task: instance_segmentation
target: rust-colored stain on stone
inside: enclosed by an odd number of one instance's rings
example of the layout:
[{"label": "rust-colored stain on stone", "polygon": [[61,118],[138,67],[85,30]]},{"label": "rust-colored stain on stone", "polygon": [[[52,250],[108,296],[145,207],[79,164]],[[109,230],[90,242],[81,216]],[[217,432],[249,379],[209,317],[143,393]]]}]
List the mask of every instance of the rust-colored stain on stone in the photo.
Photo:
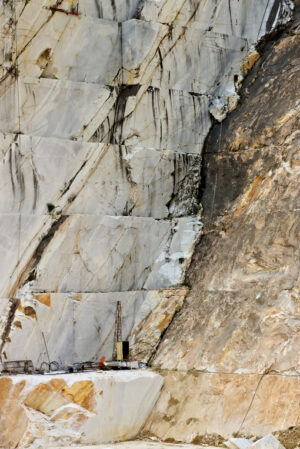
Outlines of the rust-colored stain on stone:
[{"label": "rust-colored stain on stone", "polygon": [[24,402],[25,406],[32,408],[45,414],[49,416],[57,409],[62,406],[68,404],[69,401],[65,398],[61,392],[62,391],[50,382],[46,384],[40,384],[31,391],[27,396]]},{"label": "rust-colored stain on stone", "polygon": [[19,311],[25,315],[32,318],[37,319],[36,313],[35,309],[31,306],[23,306],[21,303],[18,307],[18,311]]},{"label": "rust-colored stain on stone", "polygon": [[35,298],[41,303],[49,307],[51,306],[51,295],[49,293],[45,293],[43,294],[39,294],[35,295]]},{"label": "rust-colored stain on stone", "polygon": [[167,314],[163,320],[159,322],[159,324],[157,326],[158,329],[162,331],[163,330],[167,327],[171,320],[173,316],[173,314],[171,313],[169,314]]},{"label": "rust-colored stain on stone", "polygon": [[18,328],[22,329],[22,325],[20,321],[19,320],[15,320],[17,321],[14,321],[14,326]]},{"label": "rust-colored stain on stone", "polygon": [[234,217],[236,217],[246,208],[249,203],[257,198],[261,189],[263,185],[262,180],[262,174],[259,174],[254,180],[251,185],[247,192],[243,198],[240,205],[236,210],[234,214]]},{"label": "rust-colored stain on stone", "polygon": [[[31,391],[26,398],[24,404],[49,416],[53,414],[57,409],[65,405],[74,403],[90,411],[93,411],[95,406],[94,395],[94,387],[92,381],[82,381],[76,382],[69,387],[63,379],[53,379],[47,383],[40,384]],[[75,414],[74,409],[70,412],[71,409],[66,409],[66,411],[63,415],[65,420],[67,414]],[[55,419],[59,419],[59,415],[55,415]]]},{"label": "rust-colored stain on stone", "polygon": [[90,411],[93,411],[95,406],[94,393],[94,386],[92,381],[86,380],[76,382],[69,387],[66,385],[62,390],[62,394],[67,398],[73,402]]},{"label": "rust-colored stain on stone", "polygon": [[241,68],[243,72],[243,73],[247,73],[253,66],[255,63],[260,57],[259,53],[255,51],[256,52],[251,53],[251,54],[247,60],[248,61],[244,62]]}]

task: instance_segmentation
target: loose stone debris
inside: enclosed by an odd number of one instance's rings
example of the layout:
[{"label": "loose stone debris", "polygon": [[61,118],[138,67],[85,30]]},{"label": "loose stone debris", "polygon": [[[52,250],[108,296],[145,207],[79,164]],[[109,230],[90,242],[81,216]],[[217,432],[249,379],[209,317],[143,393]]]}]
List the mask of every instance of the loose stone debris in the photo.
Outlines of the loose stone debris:
[{"label": "loose stone debris", "polygon": [[285,449],[283,445],[279,441],[276,437],[270,434],[254,442],[252,440],[243,438],[231,438],[224,444],[230,449]]}]

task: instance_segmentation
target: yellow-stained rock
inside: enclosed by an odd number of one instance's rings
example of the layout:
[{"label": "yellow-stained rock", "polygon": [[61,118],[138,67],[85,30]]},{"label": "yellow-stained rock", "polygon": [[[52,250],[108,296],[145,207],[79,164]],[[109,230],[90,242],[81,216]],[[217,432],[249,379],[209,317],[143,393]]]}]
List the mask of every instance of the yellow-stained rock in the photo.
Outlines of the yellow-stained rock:
[{"label": "yellow-stained rock", "polygon": [[95,444],[108,441],[129,439],[135,436],[145,422],[157,398],[162,385],[162,377],[150,371],[136,371],[124,372],[87,372],[72,374],[50,375],[19,375],[7,377],[0,377],[0,449],[29,448],[33,446],[47,448],[53,444],[62,446],[76,444]]},{"label": "yellow-stained rock", "polygon": [[86,380],[88,381],[80,381],[76,382],[70,387],[67,386],[63,387],[62,392],[63,396],[69,399],[73,402],[90,411],[93,411],[95,405],[94,394],[94,387],[93,382]]},{"label": "yellow-stained rock", "polygon": [[59,389],[55,388],[51,383],[42,383],[37,386],[29,393],[24,402],[25,406],[30,407],[45,414],[49,416],[57,409],[64,405],[68,404],[68,399],[63,396],[62,391],[63,386]]},{"label": "yellow-stained rock", "polygon": [[169,325],[175,315],[181,308],[188,293],[189,289],[186,287],[177,287],[179,288],[166,289],[159,291],[160,300],[155,308],[140,323],[135,329],[130,338],[131,354],[131,358],[144,362],[148,362],[158,345],[162,334]]},{"label": "yellow-stained rock", "polygon": [[51,295],[48,293],[44,293],[46,294],[41,294],[35,295],[35,298],[41,303],[49,307],[51,306]]},{"label": "yellow-stained rock", "polygon": [[12,379],[2,377],[4,378],[0,378],[0,448],[15,448],[26,429],[28,420],[24,409],[21,404],[20,397],[25,385],[24,380],[13,385]]},{"label": "yellow-stained rock", "polygon": [[144,431],[151,434],[164,441],[182,441],[190,443],[202,443],[219,444],[222,440],[235,434],[261,437],[272,432],[279,432],[291,427],[300,426],[300,381],[298,377],[287,376],[267,375],[263,377],[259,375],[229,374],[212,374],[195,372],[163,371],[165,382],[161,396],[149,418]]}]

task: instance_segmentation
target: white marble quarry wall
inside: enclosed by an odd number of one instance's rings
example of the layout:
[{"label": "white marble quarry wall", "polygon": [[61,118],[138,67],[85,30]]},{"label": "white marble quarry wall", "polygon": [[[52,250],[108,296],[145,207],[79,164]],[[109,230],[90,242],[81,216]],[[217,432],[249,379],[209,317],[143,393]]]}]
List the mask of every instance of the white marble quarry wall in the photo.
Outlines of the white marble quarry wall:
[{"label": "white marble quarry wall", "polygon": [[[35,367],[39,368],[43,362],[48,362],[48,358],[44,338],[46,342],[49,356],[51,361],[56,361],[62,369],[77,361],[88,360],[99,361],[101,357],[105,356],[107,360],[111,359],[113,351],[114,335],[114,325],[116,302],[120,300],[122,308],[122,338],[127,340],[130,336],[152,313],[163,300],[168,303],[168,316],[172,317],[176,310],[178,301],[183,301],[187,290],[183,288],[166,289],[151,291],[138,291],[107,293],[47,293],[33,294],[28,287],[28,292],[24,294],[17,309],[9,340],[5,346],[5,356],[11,360],[23,358],[24,353],[29,354]],[[1,315],[6,318],[9,312],[9,300],[0,299]],[[161,320],[166,317],[162,313]]]},{"label": "white marble quarry wall", "polygon": [[169,287],[183,282],[183,273],[192,255],[193,248],[200,234],[202,226],[200,221],[193,217],[185,217],[172,220],[156,220],[152,218],[85,215],[74,214],[62,216],[58,222],[45,215],[1,214],[1,254],[0,289],[3,297],[10,297],[9,292],[22,277],[31,280],[34,291],[51,292],[109,292]]},{"label": "white marble quarry wall", "polygon": [[0,190],[1,196],[0,213],[15,214],[19,213],[39,215],[47,214],[50,206],[55,208],[64,192],[68,189],[67,209],[69,214],[108,215],[129,215],[160,218],[189,215],[197,211],[197,195],[194,186],[198,185],[200,176],[199,170],[200,156],[191,154],[161,150],[154,150],[136,147],[122,146],[99,143],[80,142],[51,138],[43,138],[26,135],[2,134],[0,138],[1,143],[0,166]]},{"label": "white marble quarry wall", "polygon": [[74,4],[78,5],[78,10],[82,14],[121,22],[136,18],[152,22],[159,22],[165,24],[173,24],[181,26],[191,26],[198,27],[204,30],[212,29],[217,32],[246,38],[256,41],[271,30],[279,21],[284,22],[289,16],[292,5],[291,0],[233,0],[229,1],[224,0],[109,0],[73,0]]},{"label": "white marble quarry wall", "polygon": [[[140,20],[130,20],[122,24],[123,48],[122,46],[123,84],[150,84],[154,87],[175,89],[202,94],[213,94],[217,91],[231,90],[227,85],[234,83],[234,75],[239,78],[241,70],[241,61],[246,60],[249,53],[251,43],[249,40],[227,34],[195,28],[164,25],[153,22],[147,22]],[[140,40],[142,45],[136,46]]]},{"label": "white marble quarry wall", "polygon": [[[100,349],[110,352],[112,346],[105,346],[101,337],[91,332],[86,340],[69,336],[87,332],[80,320],[87,313],[93,313],[107,333],[111,333],[115,295],[126,297],[126,333],[134,332],[141,322],[136,320],[139,306],[149,294],[164,299],[158,290],[181,285],[202,228],[198,199],[202,147],[212,123],[211,112],[221,121],[238,101],[238,89],[246,70],[256,58],[253,45],[261,36],[289,18],[292,7],[288,0],[258,1],[170,0],[42,0],[0,0],[0,208],[0,294],[4,299],[0,350],[4,358],[29,358],[38,363],[42,356],[40,326],[45,327],[50,352],[64,362],[87,356],[86,348],[91,348],[87,358],[98,358]],[[35,302],[35,295],[54,295],[50,307],[37,304],[29,316],[14,302],[28,297]],[[76,323],[70,318],[77,313]],[[77,303],[76,296],[84,299]]]}]

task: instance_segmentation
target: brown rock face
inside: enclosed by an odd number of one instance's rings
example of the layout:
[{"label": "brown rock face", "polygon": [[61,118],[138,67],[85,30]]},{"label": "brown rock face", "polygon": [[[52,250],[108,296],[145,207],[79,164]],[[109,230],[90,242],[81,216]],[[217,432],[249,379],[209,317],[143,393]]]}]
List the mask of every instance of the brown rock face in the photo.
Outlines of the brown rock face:
[{"label": "brown rock face", "polygon": [[188,292],[189,291],[187,287],[180,287],[166,290],[161,290],[160,294],[161,298],[157,305],[144,319],[135,330],[131,336],[130,347],[131,345],[131,357],[135,360],[142,361],[148,363],[151,358],[154,354],[160,342],[161,337],[165,330],[167,329],[175,315],[181,308]]},{"label": "brown rock face", "polygon": [[271,376],[224,374],[212,374],[195,372],[163,371],[165,382],[164,389],[156,408],[148,421],[146,428],[147,432],[157,435],[165,441],[185,441],[190,443],[218,445],[226,438],[236,434],[248,436],[263,436],[271,431],[277,430],[282,431],[287,428],[299,425],[300,379],[295,377],[283,378],[275,375]]},{"label": "brown rock face", "polygon": [[[147,428],[159,437],[183,441],[192,441],[196,432],[199,439],[208,434],[216,434],[224,437],[237,433],[259,436],[271,431],[280,431],[282,436],[290,427],[300,427],[299,377],[300,373],[300,245],[300,99],[300,36],[296,24],[300,13],[297,5],[295,22],[282,34],[265,43],[261,51],[262,55],[250,73],[243,87],[240,106],[222,123],[215,125],[206,143],[203,168],[204,182],[201,201],[204,209],[204,234],[195,252],[188,276],[192,288],[182,308],[167,331],[154,360],[155,367],[167,370],[197,370],[208,374],[186,374],[165,372],[166,384],[163,395]],[[167,406],[167,397],[174,397],[176,391],[176,409]],[[300,441],[283,437],[289,447],[295,447]]]}]

